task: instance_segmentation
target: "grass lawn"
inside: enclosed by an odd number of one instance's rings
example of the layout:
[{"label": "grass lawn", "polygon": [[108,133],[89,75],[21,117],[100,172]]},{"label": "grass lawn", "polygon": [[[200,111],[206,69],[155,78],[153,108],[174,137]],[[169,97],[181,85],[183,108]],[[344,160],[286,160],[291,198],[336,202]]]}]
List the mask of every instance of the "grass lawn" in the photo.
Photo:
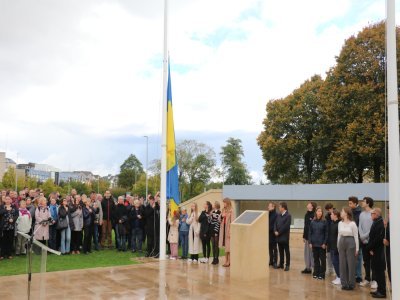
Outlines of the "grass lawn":
[{"label": "grass lawn", "polygon": [[[137,264],[138,260],[132,259],[140,255],[129,251],[125,252],[119,252],[116,250],[102,250],[100,251],[94,251],[90,254],[86,255],[82,254],[76,255],[69,255],[59,256],[51,254],[47,258],[47,272],[60,271],[67,270],[92,268],[99,267],[120,266],[124,265]],[[11,260],[5,259],[0,262],[0,276],[26,274],[27,270],[27,260],[26,256],[18,256],[20,257],[15,257]],[[33,273],[40,272],[40,264],[41,256],[33,254],[32,264],[33,262],[32,271]]]},{"label": "grass lawn", "polygon": [[[135,258],[141,257],[145,255],[145,250],[140,254],[129,251],[125,252],[119,252],[115,249],[111,250],[106,250],[94,251],[90,254],[86,255],[82,254],[76,255],[65,255],[59,256],[52,254],[47,256],[47,272],[81,269],[85,269],[101,267],[119,266],[136,264],[140,263]],[[0,276],[4,276],[26,274],[28,268],[26,256],[18,256],[20,257],[15,257],[11,260],[5,259],[0,262]],[[33,254],[32,265],[32,272],[36,273],[40,272],[41,255]],[[220,256],[225,256],[224,249],[220,249]],[[178,255],[182,256],[182,250],[180,246],[179,249]],[[142,249],[146,250],[146,244],[143,244]],[[114,233],[112,237],[114,243]],[[201,253],[199,257],[203,257]]]}]

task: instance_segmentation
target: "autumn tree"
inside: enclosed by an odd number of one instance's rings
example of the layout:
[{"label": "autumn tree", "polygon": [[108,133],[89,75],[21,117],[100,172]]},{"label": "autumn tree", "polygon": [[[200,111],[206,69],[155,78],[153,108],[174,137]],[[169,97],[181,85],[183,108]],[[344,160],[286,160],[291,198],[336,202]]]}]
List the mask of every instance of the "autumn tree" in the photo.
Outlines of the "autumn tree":
[{"label": "autumn tree", "polygon": [[375,182],[383,181],[385,170],[385,70],[386,61],[385,50],[385,24],[381,22],[364,28],[360,33],[347,39],[336,61],[336,65],[329,71],[321,95],[320,108],[323,122],[326,128],[326,132],[330,134],[331,151],[329,155],[324,173],[325,180],[332,182],[347,182],[362,183],[366,178],[370,178]]}]

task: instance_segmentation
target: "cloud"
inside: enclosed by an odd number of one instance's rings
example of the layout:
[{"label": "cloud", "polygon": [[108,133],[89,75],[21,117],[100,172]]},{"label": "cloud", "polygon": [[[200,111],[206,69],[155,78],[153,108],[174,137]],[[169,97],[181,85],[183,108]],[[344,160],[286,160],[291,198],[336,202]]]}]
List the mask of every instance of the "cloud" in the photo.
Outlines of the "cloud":
[{"label": "cloud", "polygon": [[[138,1],[86,1],[70,0],[33,2],[17,0],[0,2],[0,128],[0,148],[19,154],[28,161],[46,162],[65,169],[90,169],[103,173],[116,172],[124,159],[135,150],[143,158],[143,135],[152,136],[152,158],[160,155],[163,35],[163,0]],[[255,139],[261,130],[267,101],[285,96],[314,74],[323,74],[333,65],[345,39],[370,23],[385,18],[384,3],[376,0],[360,1],[340,0],[266,1],[252,0],[175,0],[169,2],[169,48],[171,57],[172,83],[176,135],[178,139],[189,138],[198,139],[213,146],[217,152],[228,136],[235,136],[244,139],[247,163],[255,178],[261,178],[263,161]]]}]

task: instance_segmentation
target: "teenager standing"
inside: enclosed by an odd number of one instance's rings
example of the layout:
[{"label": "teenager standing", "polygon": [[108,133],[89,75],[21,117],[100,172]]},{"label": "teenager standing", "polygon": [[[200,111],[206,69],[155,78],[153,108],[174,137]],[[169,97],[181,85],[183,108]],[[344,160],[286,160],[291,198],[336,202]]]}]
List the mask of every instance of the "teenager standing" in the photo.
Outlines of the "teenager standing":
[{"label": "teenager standing", "polygon": [[313,253],[314,263],[314,270],[313,277],[321,280],[325,279],[326,265],[326,248],[328,237],[328,227],[326,222],[324,219],[323,212],[321,207],[317,207],[315,213],[315,218],[311,223],[309,229],[309,236],[308,240]]},{"label": "teenager standing", "polygon": [[343,290],[353,290],[355,286],[355,273],[356,261],[358,254],[359,250],[359,246],[358,231],[356,223],[352,219],[352,212],[350,207],[346,207],[342,209],[341,216],[342,220],[338,226],[338,245],[339,253],[340,275],[341,282]]}]

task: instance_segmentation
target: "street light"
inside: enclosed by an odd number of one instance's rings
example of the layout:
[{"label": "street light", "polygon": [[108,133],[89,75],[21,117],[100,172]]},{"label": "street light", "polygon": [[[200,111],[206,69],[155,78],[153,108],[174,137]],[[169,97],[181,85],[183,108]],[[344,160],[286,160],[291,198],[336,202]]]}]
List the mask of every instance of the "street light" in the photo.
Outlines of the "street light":
[{"label": "street light", "polygon": [[148,136],[144,136],[142,137],[146,138],[146,192],[145,199],[147,199],[148,191],[148,140],[149,140]]},{"label": "street light", "polygon": [[17,180],[18,178],[16,177],[18,177],[17,173],[18,157],[18,152],[16,153],[17,155],[15,170],[15,190],[18,194]]}]

